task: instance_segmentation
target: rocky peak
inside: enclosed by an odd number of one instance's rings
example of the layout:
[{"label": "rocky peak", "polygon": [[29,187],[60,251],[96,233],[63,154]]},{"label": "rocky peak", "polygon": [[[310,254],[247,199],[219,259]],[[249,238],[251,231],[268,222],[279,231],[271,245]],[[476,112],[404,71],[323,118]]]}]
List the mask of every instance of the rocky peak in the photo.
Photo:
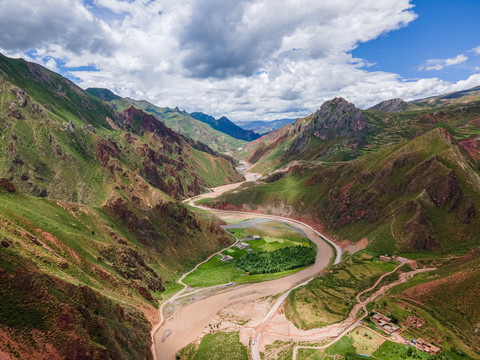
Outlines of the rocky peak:
[{"label": "rocky peak", "polygon": [[338,137],[356,137],[362,143],[368,131],[368,126],[367,119],[361,110],[357,109],[353,104],[340,97],[329,101],[325,102],[318,111],[314,113],[310,122],[305,129],[306,132],[310,133],[323,140],[329,140]]},{"label": "rocky peak", "polygon": [[394,98],[396,99],[392,99],[384,101],[376,105],[371,108],[372,109],[378,110],[386,112],[400,112],[409,110],[411,108],[410,104],[406,102],[400,98]]}]

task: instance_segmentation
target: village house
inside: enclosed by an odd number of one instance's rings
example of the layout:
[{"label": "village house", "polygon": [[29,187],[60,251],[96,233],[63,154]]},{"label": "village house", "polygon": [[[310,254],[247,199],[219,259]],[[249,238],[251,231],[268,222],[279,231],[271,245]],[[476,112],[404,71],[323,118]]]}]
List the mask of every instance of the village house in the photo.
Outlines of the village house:
[{"label": "village house", "polygon": [[437,347],[427,342],[421,338],[419,338],[415,340],[412,340],[413,345],[418,349],[429,354],[439,354],[441,350]]},{"label": "village house", "polygon": [[389,262],[393,260],[392,257],[391,257],[387,255],[381,255],[380,258],[380,260],[384,261]]},{"label": "village house", "polygon": [[245,241],[255,240],[259,240],[262,238],[258,235],[248,235],[244,237],[240,240]]},{"label": "village house", "polygon": [[250,247],[250,245],[249,244],[244,242],[241,242],[236,245],[237,248],[243,250],[241,249],[246,249]]},{"label": "village house", "polygon": [[381,330],[387,334],[390,335],[400,329],[398,326],[392,323],[392,319],[380,313],[375,313],[371,318],[372,322],[377,326],[377,328]]},{"label": "village house", "polygon": [[228,255],[222,255],[222,257],[220,261],[223,262],[229,262],[234,260],[234,258],[232,256]]}]

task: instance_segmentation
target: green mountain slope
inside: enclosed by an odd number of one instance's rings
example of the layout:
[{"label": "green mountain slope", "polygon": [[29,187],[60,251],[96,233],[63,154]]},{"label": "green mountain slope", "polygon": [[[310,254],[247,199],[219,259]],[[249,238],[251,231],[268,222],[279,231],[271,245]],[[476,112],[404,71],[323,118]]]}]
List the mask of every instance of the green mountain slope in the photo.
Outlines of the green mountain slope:
[{"label": "green mountain slope", "polygon": [[96,96],[114,105],[118,111],[123,111],[127,109],[132,105],[154,116],[163,122],[166,126],[179,133],[196,141],[206,144],[215,151],[225,152],[234,150],[246,144],[246,141],[234,138],[220,131],[216,130],[211,126],[194,118],[187,113],[178,109],[173,109],[166,107],[158,107],[145,100],[136,100],[129,98],[121,98],[114,94],[109,89],[90,88],[85,91]]},{"label": "green mountain slope", "polygon": [[412,101],[409,103],[415,106],[421,107],[425,107],[434,108],[447,105],[466,103],[480,100],[480,86],[478,86],[473,88],[449,93],[418,100]]},{"label": "green mountain slope", "polygon": [[[0,90],[0,286],[2,301],[0,305],[0,352],[35,360],[45,353],[51,358],[83,358],[87,353],[93,359],[151,359],[149,330],[158,317],[157,301],[168,282],[212,252],[232,241],[218,226],[218,222],[185,207],[177,200],[203,192],[205,188],[243,179],[228,158],[217,154],[205,145],[174,132],[153,116],[133,107],[119,113],[100,100],[84,92],[66,79],[41,67],[23,61],[1,57]],[[36,302],[24,300],[35,295]]]},{"label": "green mountain slope", "polygon": [[225,152],[234,150],[246,144],[244,140],[234,138],[220,131],[213,129],[210,125],[196,119],[191,116],[187,113],[178,109],[162,108],[156,106],[146,101],[139,101],[131,99],[126,99],[129,101],[135,106],[136,106],[155,116],[166,124],[170,128],[180,133],[197,141],[207,144],[216,151]]},{"label": "green mountain slope", "polygon": [[240,192],[228,193],[210,202],[213,206],[224,208],[245,208],[298,217],[324,228],[327,232],[340,238],[355,241],[367,237],[370,250],[390,252],[411,252],[426,251],[447,252],[464,250],[479,243],[480,235],[477,224],[480,199],[480,178],[478,172],[447,131],[442,129],[435,129],[419,137],[345,163],[319,166],[311,168],[298,165],[290,167],[288,171],[276,173],[267,178],[264,185],[247,184]]},{"label": "green mountain slope", "polygon": [[368,117],[351,103],[342,98],[336,98],[330,101],[325,102],[317,112],[305,118],[298,119],[293,126],[289,124],[280,129],[270,133],[240,149],[235,155],[238,158],[245,158],[248,162],[256,164],[251,171],[267,173],[293,161],[306,160],[324,160],[331,161],[348,160],[360,154],[360,149],[366,145],[368,137],[371,131]]},{"label": "green mountain slope", "polygon": [[[352,104],[345,103],[330,114],[329,111],[335,107],[334,100],[325,103],[319,111],[304,119],[298,119],[293,127],[287,126],[248,144],[234,155],[238,158],[244,158],[255,165],[252,170],[267,173],[286,165],[293,161],[305,160],[310,161],[314,160],[332,162],[349,160],[382,149],[387,146],[411,139],[437,127],[443,127],[449,131],[463,149],[469,153],[470,160],[477,162],[479,158],[479,150],[477,139],[480,133],[480,101],[472,101],[465,103],[455,103],[444,105],[433,110],[428,108],[395,112],[388,112],[372,109],[361,112],[364,116],[361,122],[362,129],[356,127],[355,117],[360,115],[359,110],[354,108]],[[310,123],[313,117],[321,118],[325,125],[317,128]],[[338,124],[337,129],[330,124]],[[332,121],[329,125],[329,116]]]}]

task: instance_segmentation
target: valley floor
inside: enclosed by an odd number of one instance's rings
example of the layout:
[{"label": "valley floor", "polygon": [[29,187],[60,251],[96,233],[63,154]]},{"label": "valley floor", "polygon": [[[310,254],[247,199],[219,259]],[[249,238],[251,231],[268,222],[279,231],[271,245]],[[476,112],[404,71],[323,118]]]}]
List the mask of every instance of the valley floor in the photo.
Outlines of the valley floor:
[{"label": "valley floor", "polygon": [[[333,254],[332,247],[309,226],[296,221],[281,218],[281,220],[287,222],[303,231],[317,246],[317,254],[315,264],[299,272],[283,278],[266,282],[228,287],[224,287],[220,290],[216,289],[211,293],[197,297],[192,297],[188,302],[178,309],[169,310],[170,314],[156,330],[154,338],[155,350],[158,359],[173,359],[178,351],[204,334],[205,329],[217,315],[218,312],[236,303],[265,302],[265,298],[284,292],[293,286],[312,278],[323,270],[329,264]],[[225,220],[245,220],[253,217],[279,219],[279,217],[265,215],[212,210],[214,214]],[[255,333],[255,328],[261,323],[265,315],[264,311],[269,309],[268,305],[259,305],[252,319],[256,319],[249,322],[249,327],[241,327],[245,332],[250,330],[252,339]],[[188,204],[194,206],[193,201],[203,197],[215,197],[242,184],[238,183],[215,188],[213,192],[202,195],[190,200]],[[247,180],[254,180],[259,175],[253,174],[247,174]]]},{"label": "valley floor", "polygon": [[[241,185],[237,183],[214,188],[212,192],[187,200],[188,204],[211,212],[226,221],[239,221],[255,218],[280,219],[303,231],[317,246],[317,255],[315,264],[294,274],[275,280],[250,284],[220,285],[198,289],[190,288],[181,281],[188,275],[183,275],[179,282],[186,287],[161,305],[162,320],[152,335],[157,359],[172,360],[181,350],[183,359],[193,359],[196,350],[201,349],[206,334],[238,333],[238,340],[229,340],[236,344],[240,341],[244,345],[250,347],[250,355],[255,360],[263,358],[270,359],[269,349],[276,348],[280,344],[287,344],[288,354],[284,359],[317,358],[304,355],[308,352],[322,354],[320,358],[329,354],[326,350],[336,346],[337,341],[342,344],[353,336],[353,332],[358,329],[371,310],[367,308],[368,304],[394,286],[405,282],[416,274],[435,270],[430,268],[417,268],[416,264],[409,264],[413,270],[399,274],[398,280],[385,284],[382,280],[407,265],[402,263],[390,271],[382,273],[370,287],[356,294],[356,304],[344,320],[324,327],[307,330],[298,329],[285,315],[283,301],[294,288],[305,284],[319,274],[332,262],[337,265],[341,260],[342,252],[340,247],[327,239],[309,226],[295,220],[262,214],[217,210],[197,206],[193,202],[203,198],[216,197]],[[404,338],[397,336],[392,341],[402,344],[400,348],[391,351],[403,351]],[[257,174],[247,174],[247,181],[257,180]],[[212,255],[193,269],[206,262],[221,251]],[[375,338],[386,340],[385,336],[376,334]],[[210,354],[208,358],[218,358]],[[336,250],[336,258],[332,249]]]}]

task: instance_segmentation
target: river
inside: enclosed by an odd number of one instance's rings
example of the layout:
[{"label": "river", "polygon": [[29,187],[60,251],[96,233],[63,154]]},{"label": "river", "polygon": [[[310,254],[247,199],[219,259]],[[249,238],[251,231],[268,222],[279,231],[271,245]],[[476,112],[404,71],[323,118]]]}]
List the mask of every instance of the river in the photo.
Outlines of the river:
[{"label": "river", "polygon": [[[280,220],[296,227],[306,234],[308,238],[317,245],[317,254],[315,263],[311,266],[298,272],[280,279],[258,283],[227,287],[213,292],[208,296],[203,296],[175,309],[172,315],[166,318],[154,334],[154,343],[156,358],[160,360],[173,360],[178,351],[201,336],[205,328],[212,320],[218,312],[240,298],[249,301],[254,301],[264,297],[284,293],[291,288],[309,280],[322,271],[329,263],[334,254],[332,246],[327,243],[327,239],[309,226],[298,221],[278,216],[209,209],[208,210],[224,220],[239,220],[260,218]],[[218,196],[241,185],[243,182],[233,184],[229,184],[212,189],[212,192],[200,195],[192,199],[186,200],[189,204],[194,206],[193,201],[203,198],[209,198]],[[267,322],[270,314],[274,309],[272,309],[261,316],[259,324],[252,338],[257,339],[255,352],[258,353],[258,346],[263,324]],[[245,173],[249,165],[245,164],[241,168],[248,182],[258,179],[259,174]],[[341,258],[341,249],[332,243],[338,251],[335,262],[339,262]]]}]

